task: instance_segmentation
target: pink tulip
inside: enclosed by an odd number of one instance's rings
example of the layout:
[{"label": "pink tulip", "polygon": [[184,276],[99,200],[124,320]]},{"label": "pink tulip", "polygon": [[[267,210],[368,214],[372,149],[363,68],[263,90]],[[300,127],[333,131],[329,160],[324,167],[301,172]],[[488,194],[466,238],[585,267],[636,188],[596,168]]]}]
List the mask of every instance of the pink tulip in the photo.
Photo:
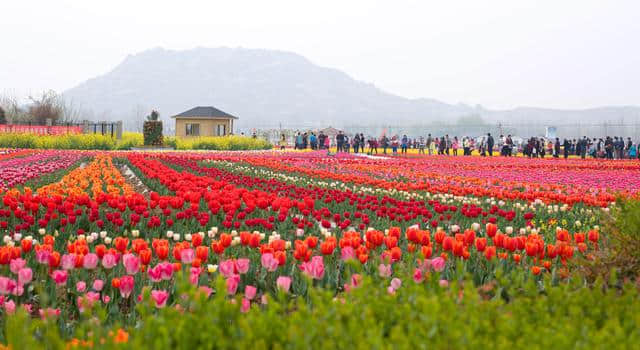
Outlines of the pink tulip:
[{"label": "pink tulip", "polygon": [[381,264],[378,266],[378,270],[380,277],[387,278],[391,276],[392,274],[392,269],[390,264]]},{"label": "pink tulip", "polygon": [[51,275],[56,284],[56,285],[60,286],[66,284],[67,280],[68,274],[66,271],[62,270],[54,270]]},{"label": "pink tulip", "polygon": [[60,309],[47,308],[45,309],[40,309],[39,312],[41,319],[43,320],[51,318],[54,318],[59,316],[61,312]]},{"label": "pink tulip", "polygon": [[235,266],[238,272],[238,273],[243,274],[247,273],[249,269],[250,265],[250,260],[246,258],[240,258],[235,261]]},{"label": "pink tulip", "polygon": [[94,280],[92,287],[96,292],[100,292],[103,289],[104,285],[104,281],[100,279],[95,279],[97,280]]},{"label": "pink tulip", "polygon": [[279,276],[276,281],[276,284],[278,288],[286,293],[288,293],[292,282],[292,278],[285,276]]},{"label": "pink tulip", "polygon": [[15,274],[19,274],[17,273],[26,266],[26,262],[25,260],[20,258],[17,258],[10,261],[10,271]]},{"label": "pink tulip", "polygon": [[46,249],[36,250],[36,259],[38,263],[43,264],[49,264],[49,261],[51,253],[47,250]]},{"label": "pink tulip", "polygon": [[158,265],[154,266],[156,267],[151,267],[147,269],[147,273],[149,277],[150,280],[155,283],[162,281],[162,268]]},{"label": "pink tulip", "polygon": [[129,275],[135,275],[140,269],[140,259],[136,256],[133,254],[124,254],[122,260],[125,267],[126,273]]},{"label": "pink tulip", "polygon": [[110,269],[116,266],[117,264],[117,260],[115,255],[108,253],[104,255],[102,259],[102,264],[104,268],[109,269]]},{"label": "pink tulip", "polygon": [[19,270],[18,275],[18,285],[23,286],[31,282],[33,277],[33,273],[31,268],[23,268]]},{"label": "pink tulip", "polygon": [[414,271],[413,278],[414,282],[419,283],[423,281],[424,279],[424,277],[422,269],[416,268]]},{"label": "pink tulip", "polygon": [[190,273],[190,283],[194,285],[197,285],[199,277],[202,271],[202,268],[194,267],[192,267]]},{"label": "pink tulip", "polygon": [[395,290],[399,289],[401,287],[402,281],[398,278],[393,278],[391,281],[391,287],[395,288],[393,289]]},{"label": "pink tulip", "polygon": [[226,279],[227,292],[229,295],[233,295],[236,293],[240,280],[240,276],[238,275],[234,275]]},{"label": "pink tulip", "polygon": [[235,265],[233,261],[234,260],[229,259],[221,262],[220,261],[219,268],[218,268],[221,274],[226,278],[228,278],[235,274]]},{"label": "pink tulip", "polygon": [[442,287],[445,288],[449,286],[449,282],[447,280],[443,279],[439,280],[439,284],[441,288]]},{"label": "pink tulip", "polygon": [[257,291],[256,287],[249,285],[248,284],[245,288],[245,298],[249,300],[253,300],[255,298]]},{"label": "pink tulip", "polygon": [[246,299],[248,298],[244,298],[242,299],[241,308],[241,312],[244,313],[248,312],[250,308],[250,300]]},{"label": "pink tulip", "polygon": [[0,276],[0,294],[4,295],[13,294],[17,285],[17,283],[12,279],[2,276]]},{"label": "pink tulip", "polygon": [[212,288],[205,286],[201,286],[197,289],[200,291],[204,293],[206,293],[205,294],[207,298],[212,294],[213,290]]},{"label": "pink tulip", "polygon": [[264,268],[268,270],[266,271],[272,272],[276,270],[278,266],[278,260],[274,258],[273,254],[271,253],[266,253],[261,256],[261,263]]},{"label": "pink tulip", "polygon": [[162,279],[165,280],[170,280],[172,277],[174,272],[172,264],[168,262],[164,262],[157,265],[160,267],[161,271]]},{"label": "pink tulip", "polygon": [[351,246],[347,246],[341,249],[341,258],[343,261],[355,259],[355,251]]},{"label": "pink tulip", "polygon": [[5,302],[4,305],[5,310],[7,314],[12,314],[15,312],[16,306],[15,302],[11,300]]},{"label": "pink tulip", "polygon": [[135,282],[133,277],[128,275],[126,275],[120,278],[120,285],[119,289],[120,293],[123,298],[128,298],[133,290]]},{"label": "pink tulip", "polygon": [[109,303],[111,299],[109,295],[105,294],[104,294],[102,298],[102,302],[105,304],[108,304]]},{"label": "pink tulip", "polygon": [[64,254],[61,258],[61,266],[63,270],[70,270],[75,268],[75,261],[76,259],[75,254]]},{"label": "pink tulip", "polygon": [[362,280],[362,276],[360,274],[354,273],[351,277],[351,286],[354,287],[358,287],[360,284]]},{"label": "pink tulip", "polygon": [[76,291],[81,293],[85,291],[86,287],[86,283],[83,281],[78,281],[76,284]]},{"label": "pink tulip", "polygon": [[83,267],[86,269],[95,269],[98,263],[99,259],[99,257],[94,253],[89,253],[83,257]]},{"label": "pink tulip", "polygon": [[191,264],[195,256],[194,250],[190,248],[186,248],[188,249],[182,249],[180,252],[181,262],[184,264]]},{"label": "pink tulip", "polygon": [[152,290],[151,293],[151,297],[154,301],[157,308],[161,308],[165,307],[169,296],[168,292],[164,290]]},{"label": "pink tulip", "polygon": [[441,257],[437,257],[431,260],[431,265],[436,272],[440,272],[444,270],[445,266],[445,260]]},{"label": "pink tulip", "polygon": [[322,256],[313,256],[310,262],[305,262],[300,265],[300,269],[313,279],[319,280],[323,278],[325,270],[324,269],[324,262]]}]

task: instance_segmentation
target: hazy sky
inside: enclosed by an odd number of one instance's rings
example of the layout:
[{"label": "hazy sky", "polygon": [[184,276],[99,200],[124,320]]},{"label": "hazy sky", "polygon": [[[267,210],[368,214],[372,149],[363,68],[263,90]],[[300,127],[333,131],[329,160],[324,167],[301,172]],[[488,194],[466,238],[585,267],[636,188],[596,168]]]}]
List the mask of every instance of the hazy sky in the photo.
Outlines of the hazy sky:
[{"label": "hazy sky", "polygon": [[108,72],[130,54],[158,46],[170,49],[222,46],[287,50],[302,54],[316,64],[340,69],[359,80],[370,82],[389,92],[408,97],[429,97],[452,103],[480,104],[492,108],[527,106],[577,108],[607,105],[640,105],[640,0],[560,1],[533,0],[413,1],[404,0],[374,1],[233,0],[229,1],[53,0],[0,0],[0,91],[23,95],[47,89],[62,91],[90,78]]}]

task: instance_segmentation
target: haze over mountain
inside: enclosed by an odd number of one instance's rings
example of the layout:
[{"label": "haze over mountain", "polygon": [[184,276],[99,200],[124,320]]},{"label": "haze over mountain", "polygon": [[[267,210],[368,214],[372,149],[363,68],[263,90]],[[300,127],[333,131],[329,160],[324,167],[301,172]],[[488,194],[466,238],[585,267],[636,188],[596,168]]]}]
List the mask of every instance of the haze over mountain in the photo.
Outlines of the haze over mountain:
[{"label": "haze over mountain", "polygon": [[405,125],[428,124],[433,122],[456,123],[459,118],[473,115],[482,117],[486,122],[515,124],[526,123],[549,124],[620,122],[637,122],[640,118],[640,106],[605,107],[582,110],[562,110],[526,107],[500,111],[488,110],[479,105],[449,104],[428,98],[410,99],[388,93],[371,84],[358,81],[339,70],[317,66],[302,56],[288,52],[257,49],[229,48],[201,48],[179,51],[156,48],[129,56],[111,71],[65,91],[64,95],[75,103],[93,111],[96,119],[125,120],[125,126],[135,125],[152,108],[159,110],[165,121],[170,116],[199,105],[211,105],[239,117],[238,127],[246,129],[255,127],[268,128],[282,127],[368,125]]}]

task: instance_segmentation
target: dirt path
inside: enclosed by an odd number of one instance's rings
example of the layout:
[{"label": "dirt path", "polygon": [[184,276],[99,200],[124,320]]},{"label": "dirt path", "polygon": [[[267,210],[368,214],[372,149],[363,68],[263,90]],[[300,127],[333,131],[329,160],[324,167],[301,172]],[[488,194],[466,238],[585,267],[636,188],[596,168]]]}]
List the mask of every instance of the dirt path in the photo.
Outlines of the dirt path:
[{"label": "dirt path", "polygon": [[129,185],[133,187],[136,192],[142,194],[145,198],[149,199],[151,191],[126,164],[121,164],[118,168],[125,180]]}]

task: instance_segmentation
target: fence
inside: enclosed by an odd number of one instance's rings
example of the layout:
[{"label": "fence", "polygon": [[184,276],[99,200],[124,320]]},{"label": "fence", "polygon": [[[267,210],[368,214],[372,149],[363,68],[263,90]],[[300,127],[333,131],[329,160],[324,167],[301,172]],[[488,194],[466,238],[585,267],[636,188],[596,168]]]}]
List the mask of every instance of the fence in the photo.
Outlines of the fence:
[{"label": "fence", "polygon": [[18,124],[0,125],[0,133],[30,133],[40,135],[52,135],[75,134],[97,134],[104,135],[121,139],[123,130],[122,121],[112,122],[90,122],[86,121],[81,123],[63,123],[55,125],[32,125],[31,123],[23,124]]},{"label": "fence", "polygon": [[0,125],[0,133],[29,133],[41,135],[52,135],[75,134],[79,134],[83,132],[82,128],[77,126],[52,126],[30,125]]},{"label": "fence", "polygon": [[[373,136],[378,137],[383,134],[390,135],[406,135],[411,138],[428,135],[437,136],[447,135],[460,137],[467,136],[476,137],[490,133],[497,136],[510,134],[524,138],[546,136],[547,127],[555,127],[555,137],[564,138],[581,138],[585,135],[589,138],[599,138],[607,136],[620,136],[625,138],[630,137],[635,141],[640,141],[640,123],[609,123],[551,123],[547,124],[537,123],[522,124],[512,123],[496,123],[476,125],[438,124],[408,124],[404,125],[392,124],[383,125],[377,124],[347,124],[334,126],[349,135],[356,133],[362,133],[366,136]],[[279,140],[281,133],[285,133],[287,139],[297,132],[323,130],[327,125],[320,127],[309,124],[283,124],[276,126],[263,126],[248,130],[268,139]]]}]

